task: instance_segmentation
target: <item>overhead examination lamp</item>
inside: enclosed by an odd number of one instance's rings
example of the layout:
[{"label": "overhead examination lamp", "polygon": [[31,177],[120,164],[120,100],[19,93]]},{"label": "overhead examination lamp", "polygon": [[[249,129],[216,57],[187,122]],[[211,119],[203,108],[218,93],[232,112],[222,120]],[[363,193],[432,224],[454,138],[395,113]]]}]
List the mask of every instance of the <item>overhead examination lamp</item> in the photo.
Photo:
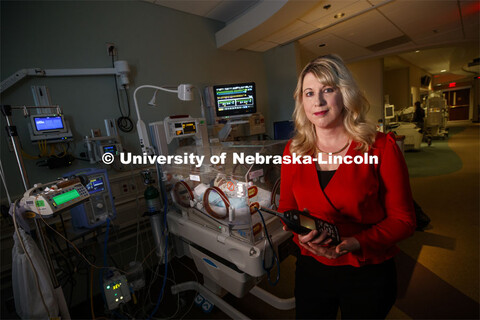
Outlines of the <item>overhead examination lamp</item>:
[{"label": "overhead examination lamp", "polygon": [[148,135],[145,124],[141,118],[138,106],[137,97],[136,98],[137,93],[140,89],[147,88],[156,89],[154,96],[149,102],[150,106],[155,104],[155,97],[158,90],[164,91],[172,93],[177,93],[178,99],[185,101],[193,101],[193,90],[194,86],[190,84],[180,84],[177,89],[168,89],[168,88],[150,85],[143,85],[136,88],[133,95],[137,116],[137,129],[141,148],[142,152],[151,155],[155,153],[151,145],[149,140]]}]

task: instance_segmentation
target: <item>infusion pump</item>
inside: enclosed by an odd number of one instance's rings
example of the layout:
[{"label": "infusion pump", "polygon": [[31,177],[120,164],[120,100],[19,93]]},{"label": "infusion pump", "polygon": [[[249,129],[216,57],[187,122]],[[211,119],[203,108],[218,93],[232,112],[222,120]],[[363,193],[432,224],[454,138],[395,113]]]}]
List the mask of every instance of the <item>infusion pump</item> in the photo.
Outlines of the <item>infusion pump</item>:
[{"label": "infusion pump", "polygon": [[47,217],[76,205],[90,197],[89,193],[85,187],[80,183],[79,179],[63,179],[45,184],[38,184],[25,192],[23,197],[20,201],[20,206],[23,206],[27,210],[34,212],[35,214]]}]

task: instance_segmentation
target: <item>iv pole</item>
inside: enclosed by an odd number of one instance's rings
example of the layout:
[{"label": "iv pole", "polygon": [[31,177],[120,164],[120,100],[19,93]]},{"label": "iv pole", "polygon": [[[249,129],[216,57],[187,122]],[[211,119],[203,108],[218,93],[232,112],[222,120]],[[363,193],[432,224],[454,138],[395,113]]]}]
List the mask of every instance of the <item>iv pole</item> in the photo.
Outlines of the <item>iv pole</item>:
[{"label": "iv pole", "polygon": [[[24,164],[23,159],[19,152],[20,146],[16,126],[14,126],[11,119],[12,113],[12,109],[41,108],[55,108],[58,106],[18,106],[2,105],[1,108],[2,113],[6,119],[8,135],[12,143],[16,159],[19,169],[25,191],[29,190],[31,186],[28,177]],[[38,233],[43,254],[47,263],[50,276],[54,288],[62,319],[71,319],[68,309],[63,290],[58,281],[46,242],[43,230],[38,223],[38,219],[34,219],[34,223]]]},{"label": "iv pole", "polygon": [[[115,75],[119,77],[121,82],[125,86],[129,84],[128,74],[130,70],[127,61],[114,61],[114,68],[98,68],[76,69],[42,69],[38,68],[28,69],[21,69],[0,83],[0,94],[27,76],[38,76],[42,77],[47,76],[81,76],[104,75]],[[21,154],[19,153],[20,147],[16,126],[14,126],[11,119],[12,113],[12,109],[43,108],[55,108],[58,106],[19,106],[1,105],[1,111],[5,118],[7,123],[7,131],[13,146],[16,159],[24,187],[26,191],[30,189],[30,184]],[[57,279],[51,258],[46,243],[45,236],[42,229],[39,225],[37,219],[34,219],[35,226],[38,232],[43,253],[47,263],[50,275],[55,291],[62,319],[71,319],[68,309],[63,291]]]}]

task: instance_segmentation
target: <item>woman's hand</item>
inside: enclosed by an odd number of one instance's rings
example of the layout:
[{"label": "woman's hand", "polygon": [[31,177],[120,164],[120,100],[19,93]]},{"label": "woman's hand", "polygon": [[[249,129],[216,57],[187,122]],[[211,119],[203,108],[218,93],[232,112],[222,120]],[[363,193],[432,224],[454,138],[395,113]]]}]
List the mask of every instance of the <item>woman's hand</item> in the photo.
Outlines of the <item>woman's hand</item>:
[{"label": "woman's hand", "polygon": [[[329,238],[327,238],[327,234],[326,230],[321,233],[320,234],[318,230],[314,230],[305,235],[298,234],[299,244],[304,248],[315,255],[323,256],[329,259],[334,259],[339,257],[347,253],[355,251],[360,249],[360,244],[356,238],[352,237],[342,238],[340,243],[336,246],[329,246],[332,240]],[[290,231],[285,225],[283,230]]]},{"label": "woman's hand", "polygon": [[[299,235],[300,245],[315,255],[323,256],[329,259],[335,259],[343,255],[360,249],[360,244],[357,239],[353,237],[343,238],[341,243],[336,246],[328,246],[332,239],[317,243],[317,239],[311,241],[305,242],[301,241]],[[311,234],[309,234],[305,236],[302,238],[305,240]]]}]

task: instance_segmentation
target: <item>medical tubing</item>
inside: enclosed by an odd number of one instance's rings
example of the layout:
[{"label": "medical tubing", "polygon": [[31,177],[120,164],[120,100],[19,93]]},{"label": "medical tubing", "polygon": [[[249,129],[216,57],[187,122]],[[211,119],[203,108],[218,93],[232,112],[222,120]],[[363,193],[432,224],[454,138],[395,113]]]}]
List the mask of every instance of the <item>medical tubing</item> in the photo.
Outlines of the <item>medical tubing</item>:
[{"label": "medical tubing", "polygon": [[275,260],[277,267],[278,270],[277,275],[275,282],[272,283],[270,277],[270,272],[272,268],[272,267],[267,270],[265,267],[265,261],[263,261],[264,268],[267,272],[267,278],[269,283],[273,286],[277,285],[279,281],[280,277],[280,263],[275,251],[269,235],[268,232],[264,218],[260,210],[261,209],[256,208],[256,209],[260,216],[263,224],[267,239],[271,248],[273,255],[272,260]]},{"label": "medical tubing", "polygon": [[104,304],[106,304],[106,299],[103,286],[103,271],[107,266],[107,246],[109,231],[110,224],[110,220],[108,217],[106,220],[107,224],[105,234],[104,244],[103,261],[103,267],[104,268],[100,269],[100,277],[99,275],[100,285],[101,291]]},{"label": "medical tubing", "polygon": [[[148,319],[151,319],[158,309],[163,296],[166,284],[168,273],[168,233],[165,233],[165,247],[164,254],[165,256],[164,261],[165,269],[164,273],[164,277],[161,290],[155,307],[151,314],[149,315]],[[160,180],[161,169],[159,165],[157,167],[157,178],[159,182],[161,188],[160,188],[164,197],[164,230],[168,231],[167,222],[167,217],[166,219],[168,207],[168,196],[165,189],[163,184],[163,180]]]},{"label": "medical tubing", "polygon": [[161,291],[157,300],[156,306],[147,319],[151,319],[158,309],[161,301],[162,300],[166,284],[168,272],[168,235],[165,235],[165,248],[166,248],[164,253],[165,255],[165,263],[164,261],[165,266],[164,277],[162,285]]}]

